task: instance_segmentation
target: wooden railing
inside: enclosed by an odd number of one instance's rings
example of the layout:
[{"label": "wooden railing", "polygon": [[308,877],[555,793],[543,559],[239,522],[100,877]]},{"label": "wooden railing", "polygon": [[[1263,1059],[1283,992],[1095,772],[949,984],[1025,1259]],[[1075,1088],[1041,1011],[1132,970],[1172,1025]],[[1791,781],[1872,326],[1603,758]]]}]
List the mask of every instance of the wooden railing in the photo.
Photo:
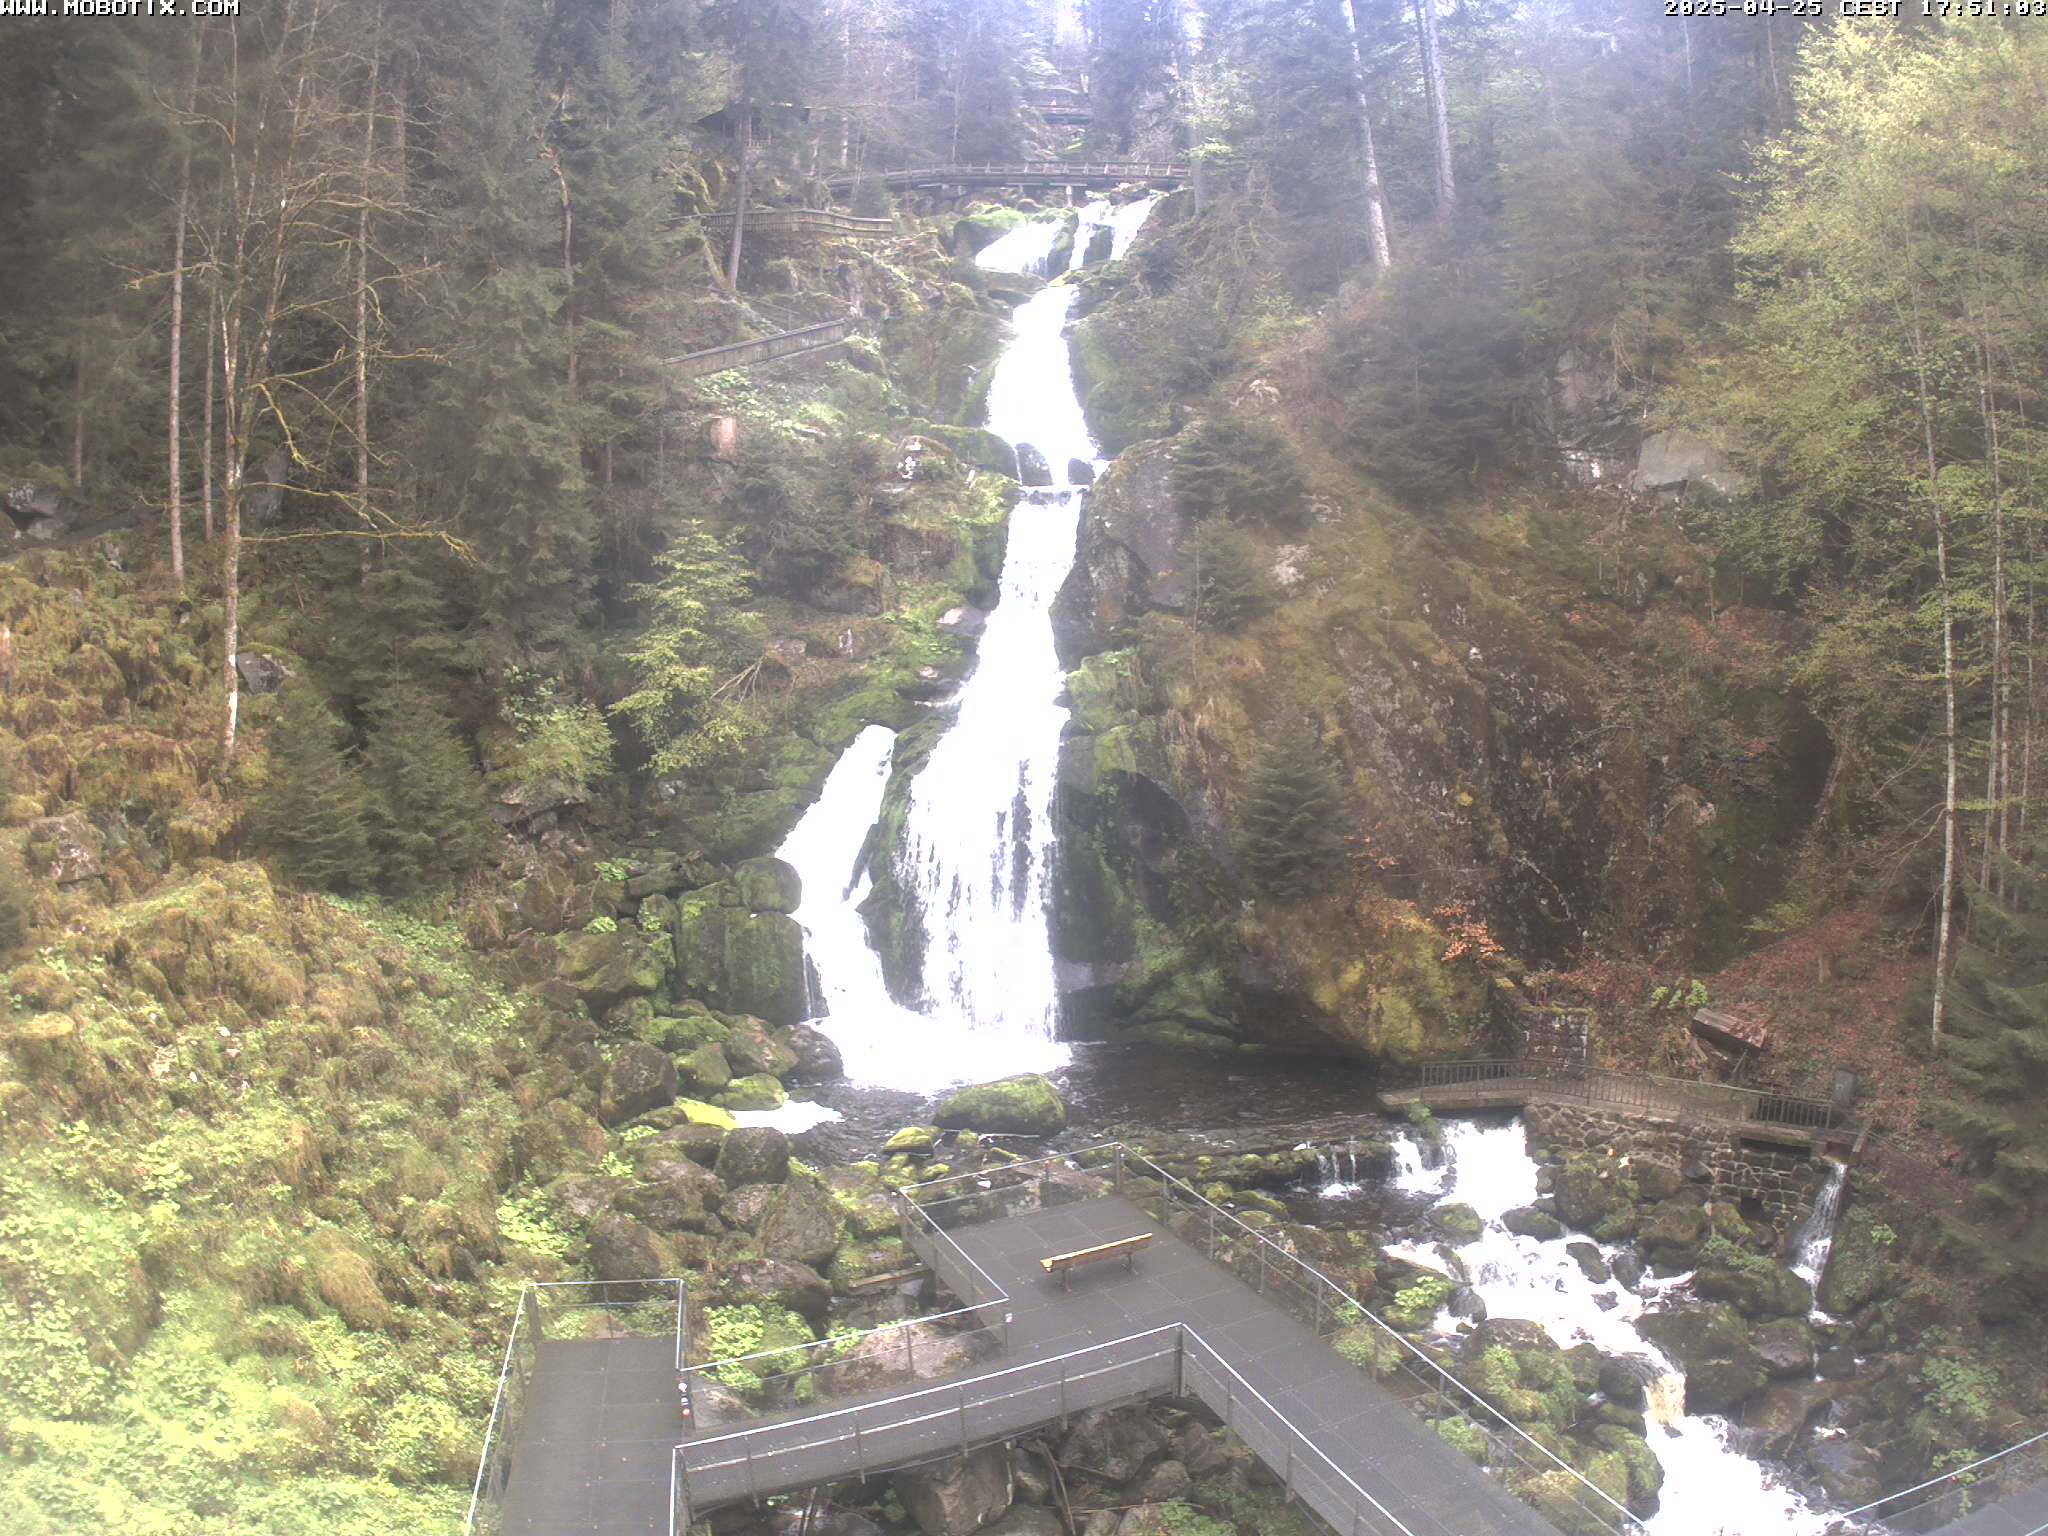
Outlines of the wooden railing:
[{"label": "wooden railing", "polygon": [[1785,1126],[1826,1131],[1844,1123],[1844,1113],[1831,1101],[1761,1088],[1591,1068],[1580,1070],[1511,1058],[1426,1064],[1418,1069],[1414,1086],[1422,1090],[1525,1086],[1542,1097],[1689,1118]]},{"label": "wooden railing", "polygon": [[967,163],[872,172],[865,177],[848,176],[832,179],[828,184],[834,193],[850,192],[863,179],[876,178],[891,187],[987,184],[1003,185],[1030,184],[1073,185],[1100,183],[1183,181],[1189,175],[1186,165],[1169,162],[1087,162],[1056,160],[1040,160],[1014,163]]},{"label": "wooden railing", "polygon": [[[763,234],[784,233],[821,234],[860,239],[886,238],[895,234],[895,223],[887,218],[865,218],[826,209],[790,208],[755,208],[747,210],[746,232]],[[730,228],[735,216],[731,210],[700,215],[702,223],[722,230]]]},{"label": "wooden railing", "polygon": [[850,317],[821,323],[757,339],[724,345],[662,361],[661,366],[675,369],[682,378],[699,377],[817,352],[843,342],[853,332],[855,321]]}]

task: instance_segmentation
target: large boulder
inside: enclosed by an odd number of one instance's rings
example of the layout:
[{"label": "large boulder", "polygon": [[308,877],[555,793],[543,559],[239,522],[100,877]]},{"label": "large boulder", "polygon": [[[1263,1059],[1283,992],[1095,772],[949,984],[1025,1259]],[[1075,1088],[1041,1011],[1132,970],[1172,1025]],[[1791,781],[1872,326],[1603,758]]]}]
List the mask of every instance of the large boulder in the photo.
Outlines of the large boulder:
[{"label": "large boulder", "polygon": [[1128,1484],[1169,1451],[1169,1438],[1144,1407],[1094,1410],[1076,1417],[1057,1445],[1057,1460],[1064,1466],[1085,1467],[1113,1484]]},{"label": "large boulder", "polygon": [[617,1125],[647,1111],[674,1103],[678,1093],[678,1073],[673,1059],[653,1046],[635,1041],[619,1045],[605,1071],[599,1109],[600,1117],[608,1125]]},{"label": "large boulder", "polygon": [[1693,1292],[1705,1300],[1727,1302],[1749,1319],[1803,1317],[1813,1308],[1812,1286],[1787,1267],[1765,1257],[1738,1249],[1723,1239],[1710,1243],[1692,1281]]},{"label": "large boulder", "polygon": [[784,1185],[760,1221],[759,1236],[762,1252],[769,1257],[820,1267],[834,1256],[841,1241],[841,1224],[833,1203],[824,1191],[808,1181],[794,1181]]},{"label": "large boulder", "polygon": [[609,1281],[644,1280],[667,1273],[667,1267],[653,1232],[643,1224],[624,1214],[609,1212],[598,1217],[588,1232],[588,1254],[591,1267],[597,1279]]},{"label": "large boulder", "polygon": [[1724,499],[1741,495],[1746,487],[1745,477],[1735,469],[1729,457],[1706,438],[1679,428],[1654,434],[1644,440],[1638,454],[1633,487],[1642,493],[1680,494],[1694,488]]},{"label": "large boulder", "polygon": [[781,1130],[767,1126],[745,1126],[725,1133],[717,1155],[716,1167],[718,1176],[730,1186],[765,1184],[779,1185],[787,1178],[789,1166],[788,1139]]},{"label": "large boulder", "polygon": [[824,1033],[807,1025],[800,1024],[791,1027],[785,1034],[785,1043],[796,1059],[794,1065],[783,1075],[800,1082],[827,1082],[839,1080],[845,1076],[843,1057],[835,1043]]},{"label": "large boulder", "polygon": [[1036,1074],[1022,1074],[989,1083],[959,1089],[940,1101],[933,1115],[937,1125],[944,1128],[1050,1137],[1066,1125],[1066,1107],[1049,1080]]},{"label": "large boulder", "polygon": [[1032,487],[1049,486],[1052,482],[1051,468],[1045,454],[1036,447],[1028,443],[1019,443],[1016,448],[1019,470],[1019,477],[1024,485]]},{"label": "large boulder", "polygon": [[744,1016],[731,1024],[729,1035],[722,1049],[734,1076],[765,1075],[779,1078],[792,1072],[798,1063],[796,1051],[772,1036],[761,1020]]},{"label": "large boulder", "polygon": [[1680,1363],[1686,1374],[1686,1407],[1693,1413],[1732,1413],[1766,1385],[1770,1372],[1750,1341],[1750,1328],[1734,1309],[1722,1304],[1683,1307],[1645,1317],[1640,1330]]},{"label": "large boulder", "polygon": [[27,861],[58,885],[72,885],[100,877],[103,871],[100,859],[102,840],[83,814],[74,812],[63,815],[39,818],[28,825],[25,850]]},{"label": "large boulder", "polygon": [[1631,1235],[1636,1227],[1635,1191],[1623,1168],[1614,1159],[1585,1156],[1570,1158],[1555,1174],[1555,1196],[1559,1214],[1568,1225],[1610,1242]]},{"label": "large boulder", "polygon": [[717,1294],[737,1304],[766,1302],[795,1312],[815,1326],[823,1324],[830,1309],[832,1290],[825,1280],[809,1266],[777,1258],[745,1259],[720,1269],[716,1282]]},{"label": "large boulder", "polygon": [[1061,662],[1070,669],[1084,656],[1131,642],[1142,615],[1152,611],[1185,612],[1192,598],[1192,580],[1184,558],[1189,525],[1173,498],[1170,481],[1171,442],[1163,440],[1140,443],[1116,457],[1089,492],[1075,562],[1051,606],[1055,640]]},{"label": "large boulder", "polygon": [[1811,1326],[1803,1317],[1784,1317],[1762,1324],[1751,1331],[1751,1342],[1767,1369],[1776,1377],[1811,1379],[1814,1371],[1815,1356]]},{"label": "large boulder", "polygon": [[696,998],[721,1011],[751,1015],[774,1025],[794,1025],[809,1013],[802,929],[785,911],[752,911],[740,904],[738,885],[728,882],[685,893],[679,900],[675,944],[677,995]]},{"label": "large boulder", "polygon": [[733,881],[739,905],[751,911],[793,913],[801,903],[801,882],[797,871],[784,861],[771,857],[757,857],[742,862],[734,868]]},{"label": "large boulder", "polygon": [[831,1398],[882,1388],[943,1380],[965,1372],[994,1349],[986,1335],[952,1332],[924,1322],[911,1322],[904,1325],[863,1334],[819,1373],[820,1390]]},{"label": "large boulder", "polygon": [[648,1163],[639,1169],[641,1182],[616,1197],[616,1206],[657,1232],[693,1231],[714,1232],[720,1227],[716,1216],[724,1200],[726,1186],[715,1173],[684,1157]]},{"label": "large boulder", "polygon": [[660,988],[665,972],[662,953],[633,928],[617,927],[583,931],[563,936],[556,951],[556,979],[565,985],[597,1016],[625,998],[650,995]]},{"label": "large boulder", "polygon": [[1008,1448],[1000,1445],[983,1448],[932,1467],[896,1473],[891,1481],[906,1513],[924,1536],[970,1536],[1008,1511],[1012,1498]]}]

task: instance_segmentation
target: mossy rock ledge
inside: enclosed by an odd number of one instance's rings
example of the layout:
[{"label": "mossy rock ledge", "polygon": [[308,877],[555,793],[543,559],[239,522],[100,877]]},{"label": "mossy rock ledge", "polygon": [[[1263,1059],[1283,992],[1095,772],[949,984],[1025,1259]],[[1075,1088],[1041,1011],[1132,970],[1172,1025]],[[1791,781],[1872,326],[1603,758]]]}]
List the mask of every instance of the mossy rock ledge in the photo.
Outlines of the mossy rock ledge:
[{"label": "mossy rock ledge", "polygon": [[801,895],[796,871],[774,859],[748,860],[733,879],[684,893],[679,900],[675,934],[675,988],[678,995],[696,998],[717,1010],[752,1015],[774,1026],[798,1024],[809,1012],[801,928],[789,914]]},{"label": "mossy rock ledge", "polygon": [[1065,1127],[1066,1107],[1053,1085],[1043,1076],[1024,1074],[958,1090],[941,1100],[934,1113],[935,1123],[942,1128],[1049,1137]]}]

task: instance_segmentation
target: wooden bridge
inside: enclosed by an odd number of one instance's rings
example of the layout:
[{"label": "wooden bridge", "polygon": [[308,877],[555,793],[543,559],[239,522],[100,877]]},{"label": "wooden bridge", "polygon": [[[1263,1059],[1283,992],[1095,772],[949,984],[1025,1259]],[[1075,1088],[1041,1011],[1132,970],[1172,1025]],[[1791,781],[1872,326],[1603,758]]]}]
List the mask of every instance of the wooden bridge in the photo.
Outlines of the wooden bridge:
[{"label": "wooden bridge", "polygon": [[1814,1153],[1854,1141],[1857,1128],[1833,1101],[1789,1094],[1766,1088],[1585,1068],[1554,1067],[1515,1058],[1424,1064],[1409,1085],[1382,1090],[1377,1096],[1382,1108],[1395,1113],[1414,1103],[1450,1112],[1492,1109],[1521,1109],[1535,1103],[1553,1103],[1614,1110],[1647,1118],[1687,1122],[1707,1121],[1736,1128],[1748,1139],[1772,1142]]},{"label": "wooden bridge", "polygon": [[[800,235],[862,240],[891,238],[896,232],[894,221],[887,218],[863,218],[828,209],[760,207],[747,210],[745,232],[750,236]],[[725,232],[731,229],[735,216],[732,211],[701,214],[700,221],[712,230]]]},{"label": "wooden bridge", "polygon": [[674,370],[683,378],[707,376],[732,369],[753,367],[787,359],[815,355],[843,344],[853,332],[856,322],[850,316],[742,342],[732,343],[664,360],[660,365]]},{"label": "wooden bridge", "polygon": [[[1167,162],[1086,162],[1054,160],[1009,163],[965,163],[868,173],[893,189],[925,190],[952,187],[1036,187],[1059,186],[1109,188],[1130,183],[1177,185],[1187,179],[1189,169],[1183,164]],[[850,195],[862,177],[848,176],[832,179],[828,184],[835,197]]]},{"label": "wooden bridge", "polygon": [[[522,1297],[467,1526],[470,1536],[686,1536],[693,1521],[726,1506],[943,1459],[1099,1408],[1161,1396],[1202,1400],[1298,1500],[1341,1536],[1558,1536],[1512,1489],[1538,1491],[1571,1531],[1641,1536],[1636,1520],[1317,1270],[1121,1144],[918,1185],[896,1197],[901,1233],[960,1307],[844,1339],[687,1367],[685,1300],[678,1280],[528,1287]],[[1893,1497],[1928,1512],[1945,1492],[1977,1501],[1939,1536],[2042,1536],[2033,1504],[2048,1502],[2048,1486],[2004,1488],[2012,1500],[1986,1511],[1989,1465],[2039,1475],[2024,1445]],[[1134,1272],[1101,1267],[1067,1293],[1041,1271],[1042,1257],[1130,1237],[1154,1234]],[[1844,1533],[1927,1529],[1884,1521],[1844,1525]],[[679,1377],[697,1414],[686,1420],[677,1392]],[[1476,1462],[1451,1442],[1480,1446]]]}]

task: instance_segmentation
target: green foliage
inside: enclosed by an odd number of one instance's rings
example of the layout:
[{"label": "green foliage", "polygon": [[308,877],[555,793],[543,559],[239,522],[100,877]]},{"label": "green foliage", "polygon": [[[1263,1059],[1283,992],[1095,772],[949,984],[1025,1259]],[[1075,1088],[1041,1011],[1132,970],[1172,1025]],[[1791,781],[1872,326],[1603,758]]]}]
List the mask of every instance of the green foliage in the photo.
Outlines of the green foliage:
[{"label": "green foliage", "polygon": [[855,216],[865,218],[893,218],[895,211],[894,202],[886,183],[878,175],[866,175],[856,183],[852,199],[851,210]]},{"label": "green foliage", "polygon": [[344,890],[370,885],[378,875],[371,844],[372,793],[348,746],[348,734],[319,691],[310,683],[299,679],[282,691],[280,716],[271,740],[271,781],[256,814],[259,835],[288,874],[302,883]]},{"label": "green foliage", "polygon": [[1189,540],[1188,556],[1193,568],[1201,622],[1228,631],[1240,629],[1275,608],[1283,595],[1270,570],[1268,555],[1245,530],[1220,517],[1198,527]]},{"label": "green foliage", "polygon": [[612,773],[612,732],[601,711],[587,699],[565,694],[552,678],[515,668],[508,678],[508,696],[502,709],[517,733],[517,747],[492,774],[492,784],[520,791],[550,793],[576,800],[585,799],[593,785]]},{"label": "green foliage", "polygon": [[1306,523],[1306,487],[1290,443],[1270,425],[1235,413],[1203,418],[1174,439],[1169,481],[1176,501],[1186,516],[1200,521],[1223,515],[1242,523],[1263,523],[1296,531]]},{"label": "green foliage", "polygon": [[400,688],[376,706],[362,773],[375,798],[370,819],[372,845],[378,857],[380,883],[388,890],[401,893],[435,888],[467,875],[487,858],[496,840],[481,776],[468,750],[448,724],[444,711],[420,688]]},{"label": "green foliage", "polygon": [[1697,978],[1654,987],[1647,1004],[1653,1010],[1694,1010],[1707,1006],[1709,999],[1708,988]]},{"label": "green foliage", "polygon": [[604,914],[600,914],[591,918],[584,926],[584,932],[597,934],[612,933],[618,931],[618,924],[615,918]]},{"label": "green foliage", "polygon": [[1988,1427],[2005,1394],[1996,1369],[1965,1359],[1931,1353],[1921,1364],[1921,1376],[1928,1390],[1928,1407],[1957,1430],[1971,1435]]},{"label": "green foliage", "polygon": [[574,1244],[573,1236],[556,1225],[553,1209],[544,1192],[538,1189],[508,1192],[498,1204],[496,1216],[500,1236],[506,1243],[529,1252],[559,1259],[567,1256]]},{"label": "green foliage", "polygon": [[753,590],[750,571],[730,543],[696,520],[684,525],[659,560],[664,576],[638,593],[649,610],[648,625],[628,656],[639,685],[612,708],[631,723],[645,744],[657,773],[687,773],[733,753],[753,739],[760,725],[725,685],[749,651],[758,656],[762,640],[760,621],[745,605]]},{"label": "green foliage", "polygon": [[1263,890],[1280,897],[1304,897],[1318,892],[1341,864],[1346,854],[1346,829],[1350,818],[1344,784],[1313,720],[1297,716],[1284,719],[1260,742],[1246,781],[1240,820],[1245,862]]}]

